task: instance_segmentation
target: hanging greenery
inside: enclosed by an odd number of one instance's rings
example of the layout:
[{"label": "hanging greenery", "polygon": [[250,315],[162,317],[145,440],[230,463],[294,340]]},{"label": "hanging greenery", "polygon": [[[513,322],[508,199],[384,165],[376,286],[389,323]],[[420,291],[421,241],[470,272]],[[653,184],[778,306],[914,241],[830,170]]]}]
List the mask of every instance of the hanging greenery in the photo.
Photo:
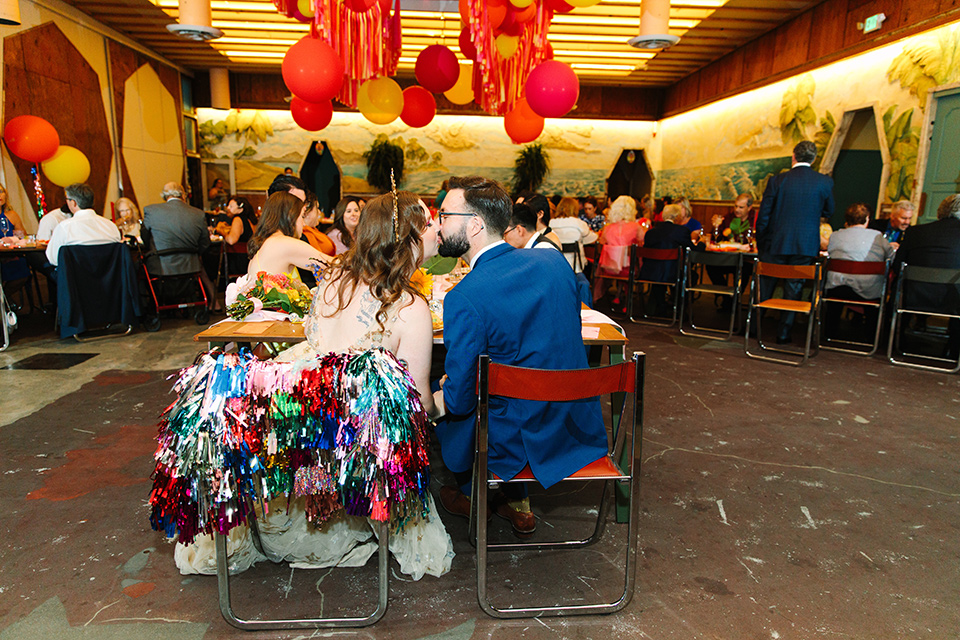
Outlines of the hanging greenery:
[{"label": "hanging greenery", "polygon": [[391,190],[391,168],[394,173],[395,179],[398,185],[402,182],[404,167],[404,147],[390,141],[385,134],[379,134],[369,149],[363,155],[368,168],[367,182],[373,187],[385,193]]},{"label": "hanging greenery", "polygon": [[523,147],[518,151],[514,166],[513,182],[512,184],[514,195],[526,190],[535,192],[540,188],[550,170],[550,156],[540,143],[532,143]]}]

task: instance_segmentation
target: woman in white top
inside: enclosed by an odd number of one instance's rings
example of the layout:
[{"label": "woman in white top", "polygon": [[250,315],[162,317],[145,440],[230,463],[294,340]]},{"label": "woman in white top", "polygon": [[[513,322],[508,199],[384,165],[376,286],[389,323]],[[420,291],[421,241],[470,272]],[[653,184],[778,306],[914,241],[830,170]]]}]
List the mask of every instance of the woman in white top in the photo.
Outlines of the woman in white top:
[{"label": "woman in white top", "polygon": [[277,192],[270,196],[264,205],[262,215],[254,235],[248,242],[248,253],[251,257],[248,270],[248,277],[255,278],[259,272],[274,274],[284,273],[293,278],[300,279],[296,267],[308,269],[312,266],[328,263],[331,257],[320,252],[309,244],[299,239],[302,234],[304,202],[298,198],[286,192]]},{"label": "woman in white top", "polygon": [[576,272],[582,272],[582,266],[585,262],[585,257],[582,245],[594,243],[598,238],[597,234],[590,229],[588,224],[579,218],[579,202],[573,197],[564,197],[560,201],[550,223],[551,228],[556,234],[562,244],[577,244],[577,251],[580,255],[580,260],[575,264],[573,252],[563,252],[566,258]]}]

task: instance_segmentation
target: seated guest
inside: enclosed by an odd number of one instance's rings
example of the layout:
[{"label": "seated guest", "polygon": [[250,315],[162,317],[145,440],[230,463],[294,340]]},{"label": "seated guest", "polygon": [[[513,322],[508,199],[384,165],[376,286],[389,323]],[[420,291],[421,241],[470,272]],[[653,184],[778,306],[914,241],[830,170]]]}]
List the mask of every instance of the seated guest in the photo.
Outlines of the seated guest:
[{"label": "seated guest", "polygon": [[299,238],[303,235],[303,218],[304,202],[290,193],[278,192],[268,197],[255,233],[248,243],[248,253],[250,260],[247,277],[255,279],[260,271],[269,274],[285,273],[292,278],[300,279],[296,268],[308,269],[312,266],[328,263],[330,258]]},{"label": "seated guest", "polygon": [[122,197],[116,201],[116,211],[118,216],[116,223],[123,237],[130,236],[136,238],[139,242],[141,233],[140,231],[143,218],[142,214],[135,203],[130,198]]},{"label": "seated guest", "polygon": [[206,293],[209,305],[213,311],[221,311],[222,307],[216,297],[214,284],[204,269],[201,257],[211,244],[204,212],[186,203],[185,198],[186,190],[177,182],[167,182],[161,192],[162,203],[145,206],[141,227],[144,243],[157,252],[182,249],[183,253],[148,257],[146,265],[149,272],[154,275],[173,276],[198,273]]},{"label": "seated guest", "polygon": [[[598,237],[582,219],[578,218],[579,204],[575,198],[565,197],[561,199],[551,223],[551,227],[563,245],[576,243],[580,259],[576,271],[581,272],[586,260],[582,245],[595,243]],[[571,252],[564,255],[573,268],[575,258]]]},{"label": "seated guest", "polygon": [[651,221],[644,219],[640,222],[637,221],[636,201],[631,196],[623,195],[614,200],[607,218],[608,222],[598,238],[598,242],[601,246],[601,251],[593,295],[595,301],[601,298],[606,291],[605,287],[606,283],[602,276],[606,274],[621,277],[627,277],[629,273],[630,247],[635,244],[642,245],[645,232],[649,227]]},{"label": "seated guest", "polygon": [[754,202],[752,194],[744,193],[737,196],[733,210],[724,216],[714,215],[711,220],[713,228],[713,237],[718,241],[742,241],[747,231],[755,229],[756,215],[750,211]]},{"label": "seated guest", "polygon": [[893,204],[889,218],[883,219],[871,220],[868,228],[877,230],[881,232],[886,240],[892,245],[895,251],[897,250],[905,232],[910,226],[915,210],[913,203],[908,200],[902,200]]},{"label": "seated guest", "polygon": [[537,229],[537,217],[532,208],[524,203],[513,204],[508,225],[503,234],[503,240],[512,246],[519,249],[526,248],[551,248],[561,250],[558,246],[544,237]]},{"label": "seated guest", "polygon": [[559,249],[561,242],[550,226],[552,213],[551,202],[543,195],[528,191],[521,193],[515,202],[528,205],[537,217],[537,230],[540,234],[543,240],[538,240],[537,244],[548,241]]},{"label": "seated guest", "polygon": [[210,209],[217,209],[225,204],[228,195],[228,191],[222,178],[216,178],[208,191],[208,198]]},{"label": "seated guest", "polygon": [[598,209],[598,204],[597,199],[592,196],[588,196],[583,199],[582,211],[580,214],[580,219],[587,223],[591,230],[599,234],[606,222],[606,218]]},{"label": "seated guest", "polygon": [[652,224],[657,215],[655,199],[650,194],[646,194],[641,198],[639,216],[644,219],[648,220]]},{"label": "seated guest", "polygon": [[677,202],[681,207],[682,211],[682,215],[680,219],[677,223],[685,227],[690,231],[692,244],[697,244],[702,234],[703,227],[701,223],[693,217],[692,206],[688,198],[682,197]]},{"label": "seated guest", "polygon": [[60,208],[49,211],[40,219],[36,235],[37,241],[49,241],[55,228],[63,221],[69,219],[72,215],[68,204],[64,203]]},{"label": "seated guest", "polygon": [[60,247],[72,245],[94,245],[121,242],[121,236],[115,224],[96,213],[92,208],[94,197],[93,190],[86,184],[76,183],[65,188],[66,201],[73,215],[71,219],[63,221],[55,228],[46,250],[46,258],[53,266],[57,266]]},{"label": "seated guest", "polygon": [[[901,264],[929,267],[960,269],[960,193],[944,198],[937,210],[937,221],[912,227],[906,230],[895,255],[894,265],[898,272]],[[960,315],[960,284],[912,283],[905,291],[904,304],[911,308]],[[946,357],[956,358],[960,352],[960,322],[951,318],[948,326],[949,340]]]},{"label": "seated guest", "polygon": [[[450,179],[449,190],[441,208],[440,255],[467,259],[472,269],[457,286],[447,293],[444,302],[445,380],[435,395],[438,405],[444,407],[448,418],[436,427],[444,462],[462,489],[469,489],[475,446],[478,356],[485,352],[497,363],[547,369],[576,369],[588,366],[581,336],[579,304],[574,274],[558,251],[519,251],[502,240],[509,226],[511,207],[509,196],[498,183],[478,176]],[[597,399],[559,404],[498,398],[490,399],[489,469],[502,478],[511,479],[528,464],[539,483],[546,488],[606,453],[606,434]],[[526,495],[526,485],[505,485],[503,498],[495,498],[495,512],[510,521],[516,533],[531,534],[537,526]],[[441,503],[452,515],[468,516],[470,508],[468,499],[457,487],[443,487],[440,492]]]},{"label": "seated guest", "polygon": [[335,256],[344,253],[351,247],[353,240],[353,234],[360,220],[362,207],[360,199],[354,196],[346,196],[339,201],[334,210],[334,221],[332,227],[327,235],[335,247]]},{"label": "seated guest", "polygon": [[[18,214],[8,203],[8,195],[6,189],[0,185],[0,238],[24,237],[25,230]],[[30,274],[26,260],[22,257],[4,260],[0,264],[0,277],[5,282],[20,280],[26,281]]]},{"label": "seated guest", "polygon": [[226,202],[226,212],[230,219],[229,223],[219,223],[216,230],[223,238],[224,242],[231,246],[240,243],[246,243],[253,236],[257,223],[257,218],[255,210],[251,203],[243,196],[231,196]]},{"label": "seated guest", "polygon": [[317,228],[320,222],[321,216],[318,200],[314,194],[308,192],[303,217],[304,223],[302,239],[322,253],[332,256],[335,255],[336,248],[333,242],[325,233],[321,232]]},{"label": "seated guest", "polygon": [[[29,265],[33,270],[46,276],[50,302],[54,306],[57,298],[56,267],[48,261],[44,252],[31,252],[26,255],[26,259]],[[37,240],[49,242],[56,227],[62,222],[72,217],[69,205],[65,202],[60,208],[49,211],[39,220],[36,236]]]},{"label": "seated guest", "polygon": [[[662,222],[646,232],[643,241],[644,248],[657,249],[692,248],[693,244],[688,229],[679,223],[683,216],[682,206],[678,204],[670,204],[665,207],[662,213]],[[639,271],[639,278],[645,280],[668,283],[674,283],[677,279],[677,261],[651,260],[647,259],[641,263]],[[651,294],[657,307],[657,315],[664,315],[668,314],[667,287],[662,285],[654,285]]]},{"label": "seated guest", "polygon": [[[871,212],[864,203],[856,203],[849,206],[845,213],[845,228],[831,233],[828,246],[828,256],[832,259],[875,262],[882,262],[892,258],[895,251],[879,231],[867,227]],[[883,275],[859,275],[828,272],[825,286],[828,295],[853,300],[875,300],[880,297],[883,287]],[[826,305],[826,329],[836,328],[844,305],[836,303],[830,303]],[[868,317],[868,326],[874,326],[877,310],[871,307],[869,311],[872,317]]]},{"label": "seated guest", "polygon": [[287,192],[297,197],[302,201],[305,201],[307,189],[306,185],[302,180],[291,173],[276,176],[269,187],[267,193],[268,197],[277,192]]}]

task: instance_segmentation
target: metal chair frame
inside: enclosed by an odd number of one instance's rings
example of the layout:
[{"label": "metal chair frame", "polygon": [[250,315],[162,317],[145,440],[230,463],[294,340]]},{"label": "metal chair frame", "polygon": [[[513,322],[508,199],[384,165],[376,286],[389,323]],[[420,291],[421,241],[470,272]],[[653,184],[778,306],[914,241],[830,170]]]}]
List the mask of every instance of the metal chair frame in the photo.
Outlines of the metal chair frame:
[{"label": "metal chair frame", "polygon": [[[11,332],[17,327],[16,322],[17,318],[16,314],[8,305],[5,293],[1,283],[0,285],[0,325],[2,325],[3,338],[4,342],[2,347],[0,347],[0,352],[5,351],[9,346],[11,342],[10,337]],[[15,321],[12,324],[8,322],[9,317]]]},{"label": "metal chair frame", "polygon": [[[179,249],[168,249],[159,251],[152,251],[141,255],[141,262],[148,286],[157,314],[164,310],[197,308],[194,314],[194,319],[197,324],[206,324],[209,319],[208,307],[209,303],[199,272],[173,275],[165,275],[151,274],[147,267],[146,258],[151,255],[164,256],[179,254],[196,255],[194,251]],[[183,303],[176,303],[161,305],[153,282],[163,283],[167,279],[173,280],[177,279],[188,280],[195,279],[202,299]]]},{"label": "metal chair frame", "polygon": [[906,366],[929,371],[953,373],[960,372],[960,357],[956,360],[909,353],[901,351],[902,356],[911,357],[925,361],[951,363],[953,368],[910,362],[894,357],[894,351],[900,347],[897,327],[901,315],[908,314],[921,316],[960,319],[960,315],[907,309],[902,307],[904,282],[909,281],[936,284],[960,284],[960,269],[915,266],[902,263],[901,271],[898,278],[892,308],[892,318],[887,353],[888,360],[895,365]]},{"label": "metal chair frame", "polygon": [[[685,253],[683,283],[684,295],[681,302],[679,332],[684,335],[715,340],[730,340],[736,331],[742,291],[740,283],[743,269],[743,254],[737,254],[697,251],[687,248]],[[692,294],[701,293],[732,297],[732,307],[729,327],[727,331],[705,327],[699,327],[694,324]],[[734,286],[727,286],[711,284],[704,284],[703,274],[701,268],[701,284],[696,285],[692,284],[693,269],[697,265],[734,267]],[[688,311],[690,331],[684,329],[684,310]]]},{"label": "metal chair frame", "polygon": [[[225,620],[233,627],[246,631],[278,630],[312,628],[355,628],[373,625],[382,618],[388,608],[389,590],[389,548],[389,523],[381,522],[378,527],[378,600],[376,609],[368,615],[355,617],[293,618],[263,619],[247,619],[239,617],[234,611],[231,602],[229,566],[227,552],[227,537],[219,534],[214,534],[216,546],[218,587],[220,611]],[[283,560],[264,551],[256,518],[256,512],[251,505],[249,511],[249,528],[256,548],[272,562],[279,563]]]},{"label": "metal chair frame", "polygon": [[[822,273],[820,264],[804,265],[784,265],[758,261],[754,272],[748,308],[744,341],[744,350],[747,357],[796,366],[804,365],[811,355],[811,346],[820,342],[813,340],[814,328],[818,323],[821,295],[821,277]],[[803,352],[765,345],[762,338],[760,313],[757,314],[756,339],[761,350],[802,357],[799,361],[750,352],[750,340],[753,312],[755,308],[777,310],[781,312],[805,313],[809,317],[805,344]],[[760,276],[765,276],[780,279],[791,279],[810,280],[812,285],[811,302],[806,302],[781,298],[771,298],[760,302]]]},{"label": "metal chair frame", "polygon": [[[884,302],[886,298],[889,269],[890,265],[889,261],[877,262],[857,261],[834,259],[827,258],[824,268],[823,285],[824,289],[821,299],[821,311],[818,330],[821,349],[848,353],[857,355],[870,356],[874,355],[879,347],[884,315]],[[868,343],[848,340],[830,339],[823,330],[824,310],[829,303],[836,304],[875,307],[878,311],[873,343]],[[830,297],[826,288],[827,275],[831,272],[842,273],[852,275],[875,275],[882,276],[882,289],[879,298],[872,300],[852,300],[840,298]],[[850,347],[867,347],[868,351]],[[835,345],[850,345],[847,347],[840,347]]]},{"label": "metal chair frame", "polygon": [[[678,314],[683,293],[683,255],[680,248],[668,249],[660,249],[646,248],[633,245],[631,251],[627,292],[627,316],[632,323],[666,327],[673,327],[678,321]],[[645,309],[643,290],[643,284],[669,286],[674,287],[672,314],[668,323],[665,319],[659,320],[651,319],[657,316],[647,316]],[[664,261],[677,260],[677,276],[675,282],[664,282],[639,279],[639,259]],[[633,309],[635,288],[635,284],[640,284],[639,295],[639,301],[642,312],[640,320],[634,317]]]},{"label": "metal chair frame", "polygon": [[[477,448],[473,480],[473,494],[470,529],[476,536],[478,601],[484,612],[495,618],[521,618],[612,613],[623,609],[630,601],[635,591],[639,534],[639,499],[641,466],[644,354],[636,351],[631,360],[620,364],[585,370],[549,371],[495,364],[485,355],[481,355],[479,363],[479,382]],[[486,508],[488,491],[505,482],[536,482],[528,466],[515,477],[505,481],[487,473],[489,400],[491,395],[534,400],[569,401],[622,392],[621,411],[626,402],[626,396],[632,392],[634,400],[632,421],[628,429],[615,422],[609,454],[561,481],[604,481],[593,534],[584,539],[523,543],[489,543],[487,519],[477,510]],[[612,602],[521,607],[499,607],[491,604],[487,591],[488,551],[532,551],[582,548],[595,542],[602,536],[608,502],[609,485],[615,482],[629,484],[629,518],[623,593]],[[538,393],[520,382],[534,376],[550,378],[550,394]],[[628,432],[630,437],[629,449],[625,450]]]}]

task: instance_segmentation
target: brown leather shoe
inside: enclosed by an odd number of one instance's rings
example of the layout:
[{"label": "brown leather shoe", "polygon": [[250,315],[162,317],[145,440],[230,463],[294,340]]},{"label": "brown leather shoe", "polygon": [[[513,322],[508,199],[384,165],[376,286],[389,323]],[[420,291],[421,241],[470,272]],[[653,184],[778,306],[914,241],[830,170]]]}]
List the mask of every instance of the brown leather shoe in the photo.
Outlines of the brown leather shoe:
[{"label": "brown leather shoe", "polygon": [[[461,492],[458,488],[449,486],[441,486],[439,493],[440,503],[443,509],[452,515],[469,519],[471,510],[471,502],[469,498]],[[491,510],[487,510],[487,519],[490,520],[492,516]]]},{"label": "brown leather shoe", "polygon": [[521,536],[529,535],[535,532],[536,528],[536,520],[534,514],[530,511],[518,511],[505,502],[502,502],[496,506],[496,512],[498,516],[510,522],[515,534]]}]

